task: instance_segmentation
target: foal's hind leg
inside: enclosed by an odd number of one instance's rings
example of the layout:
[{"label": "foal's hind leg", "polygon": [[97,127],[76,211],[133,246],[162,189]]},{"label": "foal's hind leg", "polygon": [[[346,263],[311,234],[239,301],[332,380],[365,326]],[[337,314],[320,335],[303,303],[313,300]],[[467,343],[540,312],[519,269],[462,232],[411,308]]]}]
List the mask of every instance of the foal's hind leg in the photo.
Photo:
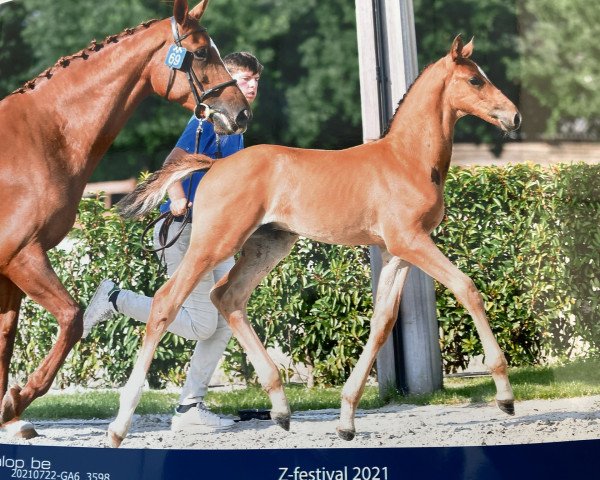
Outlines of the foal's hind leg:
[{"label": "foal's hind leg", "polygon": [[378,353],[388,337],[395,323],[400,303],[401,292],[410,267],[411,266],[397,257],[393,257],[385,250],[383,256],[383,264],[377,288],[374,312],[371,322],[369,338],[359,359],[350,376],[344,386],[342,392],[340,419],[337,429],[338,435],[345,440],[353,440],[355,433],[354,418],[356,409],[364,390],[367,379]]},{"label": "foal's hind leg", "polygon": [[218,282],[211,293],[211,299],[226,319],[235,336],[248,356],[264,389],[269,395],[272,405],[271,416],[272,420],[286,430],[289,430],[290,410],[278,370],[248,320],[246,309],[247,302],[253,290],[268,273],[288,254],[298,237],[294,234],[262,226],[248,239],[242,248],[240,258],[230,272]]},{"label": "foal's hind leg", "polygon": [[63,286],[53,270],[46,254],[39,245],[31,245],[20,252],[4,270],[4,274],[19,288],[33,300],[47,310],[57,319],[59,326],[59,333],[56,343],[38,367],[29,377],[23,390],[16,386],[11,387],[5,395],[2,402],[2,422],[5,423],[19,416],[31,402],[48,391],[54,379],[59,368],[74,345],[81,337],[83,326],[81,309]]},{"label": "foal's hind leg", "polygon": [[192,242],[189,247],[179,267],[173,275],[156,293],[154,297],[144,339],[133,369],[127,382],[121,391],[119,411],[116,418],[109,426],[107,434],[110,445],[117,448],[126,436],[129,429],[134,411],[140,400],[146,376],[158,344],[169,326],[173,321],[182,305],[203,275],[224,259],[231,255],[231,251],[222,256],[214,255],[206,248],[199,247]]},{"label": "foal's hind leg", "polygon": [[424,271],[452,291],[461,304],[466,308],[473,319],[483,346],[486,364],[490,370],[497,389],[496,401],[501,410],[509,414],[514,414],[514,395],[507,375],[508,367],[506,359],[495,338],[489,324],[481,295],[470,278],[464,274],[446,258],[432,241],[429,235],[424,234],[414,238],[412,244],[407,248],[398,249],[398,254],[411,263]]}]

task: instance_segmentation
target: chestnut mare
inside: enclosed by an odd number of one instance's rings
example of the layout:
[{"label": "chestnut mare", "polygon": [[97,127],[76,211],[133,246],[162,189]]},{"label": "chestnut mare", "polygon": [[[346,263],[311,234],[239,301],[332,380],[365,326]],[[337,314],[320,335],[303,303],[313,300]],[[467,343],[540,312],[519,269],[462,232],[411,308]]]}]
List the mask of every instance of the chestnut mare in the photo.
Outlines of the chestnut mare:
[{"label": "chestnut mare", "polygon": [[[173,20],[151,21],[108,38],[100,43],[93,41],[89,47],[74,55],[60,59],[57,64],[0,102],[0,187],[5,207],[0,217],[0,389],[2,424],[17,419],[29,404],[47,391],[65,358],[82,333],[82,310],[60,282],[48,261],[46,251],[59,243],[74,224],[78,205],[89,177],[127,120],[143,98],[154,92],[191,110],[209,108],[218,133],[242,133],[251,115],[247,101],[225,68],[216,47],[199,21],[209,0],[203,0],[189,12],[187,0],[174,0]],[[56,343],[22,389],[16,385],[7,390],[9,366],[16,334],[19,309],[24,293],[54,315],[60,328]],[[174,36],[188,51],[186,73],[172,74],[165,63],[169,47],[174,44]],[[33,429],[29,428],[18,435],[35,435]]]},{"label": "chestnut mare", "polygon": [[403,284],[411,265],[419,267],[451,290],[472,316],[481,339],[487,361],[497,388],[497,402],[502,411],[514,414],[514,398],[507,374],[507,362],[490,329],[481,296],[471,280],[457,269],[438,249],[429,235],[442,219],[444,211],[443,190],[451,158],[453,131],[456,120],[468,114],[476,115],[508,132],[519,128],[521,117],[516,108],[490,81],[470,58],[473,42],[466,45],[457,37],[447,55],[424,70],[397,109],[388,132],[377,141],[341,151],[307,150],[266,145],[251,147],[211,165],[210,159],[193,155],[165,167],[121,202],[123,216],[135,217],[146,213],[161,200],[167,186],[200,167],[210,167],[195,198],[195,209],[202,214],[194,216],[190,246],[178,270],[155,295],[143,345],[130,378],[121,394],[119,414],[109,427],[109,442],[117,447],[126,435],[143,386],[146,373],[160,338],[199,279],[222,260],[241,250],[239,259],[229,274],[219,281],[211,293],[212,300],[226,319],[255,368],[261,383],[271,398],[273,420],[285,429],[289,429],[290,411],[278,371],[249,323],[245,308],[252,291],[276,264],[287,255],[299,235],[326,243],[352,245],[378,245],[383,251],[383,263],[369,338],[355,367],[343,389],[338,435],[349,441],[355,435],[354,414],[377,353],[388,336],[395,322]]}]

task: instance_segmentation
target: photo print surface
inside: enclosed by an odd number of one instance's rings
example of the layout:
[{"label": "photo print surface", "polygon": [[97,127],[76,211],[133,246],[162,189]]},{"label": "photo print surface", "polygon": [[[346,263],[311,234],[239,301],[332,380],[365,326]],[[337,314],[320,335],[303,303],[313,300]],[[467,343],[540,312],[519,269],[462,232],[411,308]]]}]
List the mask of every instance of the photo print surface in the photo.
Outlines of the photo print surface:
[{"label": "photo print surface", "polygon": [[[351,449],[517,445],[597,439],[600,397],[598,370],[598,291],[600,284],[598,97],[593,88],[598,72],[595,38],[598,9],[584,9],[584,1],[531,0],[498,2],[412,0],[401,10],[388,1],[297,3],[220,0],[165,3],[141,0],[105,5],[90,2],[18,0],[0,3],[0,110],[5,227],[0,241],[2,445],[197,450]],[[150,221],[171,209],[162,198],[173,198],[172,180],[198,190],[182,204],[197,207],[188,226],[176,215],[168,237],[182,229],[179,258],[166,268],[167,255],[146,252],[156,246]],[[211,277],[202,297],[215,320],[206,333],[194,313],[182,321],[175,312],[199,278]],[[121,290],[110,310],[80,338],[84,314],[105,278]],[[122,219],[123,204],[151,192],[153,207],[142,219]],[[232,52],[247,52],[259,61],[260,71],[222,63]],[[195,366],[205,368],[206,388],[186,405]],[[195,351],[204,341],[212,344],[211,362],[194,364]],[[146,325],[143,316],[157,341],[142,348]],[[195,183],[183,178],[199,167]]]}]

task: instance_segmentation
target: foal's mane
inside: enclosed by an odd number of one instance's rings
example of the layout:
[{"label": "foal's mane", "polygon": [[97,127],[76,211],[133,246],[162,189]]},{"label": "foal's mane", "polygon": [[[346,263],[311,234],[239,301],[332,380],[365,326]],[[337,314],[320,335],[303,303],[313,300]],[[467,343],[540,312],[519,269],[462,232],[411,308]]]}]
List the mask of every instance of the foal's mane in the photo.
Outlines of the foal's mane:
[{"label": "foal's mane", "polygon": [[392,124],[402,104],[407,96],[410,92],[413,87],[421,77],[430,67],[434,65],[435,62],[428,65],[421,71],[417,77],[411,84],[401,99],[398,103],[396,108],[392,117],[389,121],[385,130],[380,137],[381,138],[385,137],[389,132]]},{"label": "foal's mane", "polygon": [[50,79],[59,68],[65,68],[69,66],[72,60],[79,58],[86,60],[92,52],[97,52],[109,44],[116,43],[123,38],[134,34],[140,30],[147,28],[154,23],[159,21],[157,18],[143,22],[134,28],[126,28],[120,33],[107,36],[103,41],[98,42],[94,38],[88,46],[77,53],[59,58],[54,65],[46,69],[36,77],[28,81],[21,87],[11,93],[10,95],[21,93],[34,89],[37,84],[38,80],[46,79]]}]

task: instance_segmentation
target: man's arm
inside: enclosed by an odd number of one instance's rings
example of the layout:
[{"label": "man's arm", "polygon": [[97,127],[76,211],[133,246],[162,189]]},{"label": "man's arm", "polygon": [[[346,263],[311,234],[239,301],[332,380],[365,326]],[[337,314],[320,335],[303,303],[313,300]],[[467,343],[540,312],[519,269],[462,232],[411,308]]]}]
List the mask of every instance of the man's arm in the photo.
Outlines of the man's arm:
[{"label": "man's arm", "polygon": [[[176,182],[166,190],[171,201],[170,208],[171,213],[175,216],[179,216],[183,215],[188,207],[191,207],[192,202],[187,200],[185,192],[181,182]],[[175,146],[165,160],[164,165],[175,160],[177,160],[189,154],[184,150]]]}]

